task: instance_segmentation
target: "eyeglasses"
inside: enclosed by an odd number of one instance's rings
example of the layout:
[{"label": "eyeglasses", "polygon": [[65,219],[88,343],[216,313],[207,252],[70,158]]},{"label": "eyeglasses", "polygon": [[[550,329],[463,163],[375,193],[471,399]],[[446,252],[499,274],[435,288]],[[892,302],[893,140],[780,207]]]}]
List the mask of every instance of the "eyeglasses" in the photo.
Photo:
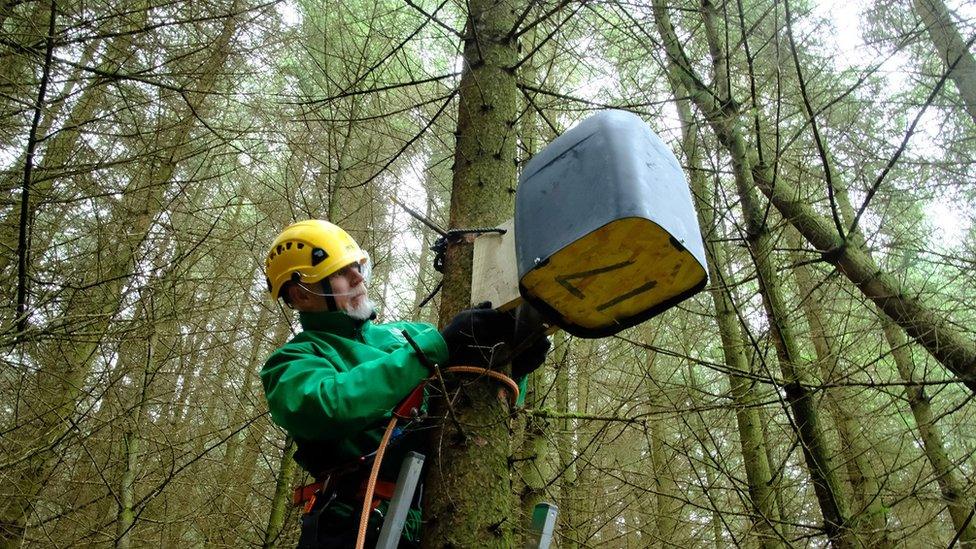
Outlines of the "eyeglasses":
[{"label": "eyeglasses", "polygon": [[363,273],[366,271],[361,264],[357,262],[358,263],[352,263],[340,269],[331,275],[328,276],[333,277],[346,277],[350,276],[353,271],[359,274],[361,277],[366,278],[366,274]]}]

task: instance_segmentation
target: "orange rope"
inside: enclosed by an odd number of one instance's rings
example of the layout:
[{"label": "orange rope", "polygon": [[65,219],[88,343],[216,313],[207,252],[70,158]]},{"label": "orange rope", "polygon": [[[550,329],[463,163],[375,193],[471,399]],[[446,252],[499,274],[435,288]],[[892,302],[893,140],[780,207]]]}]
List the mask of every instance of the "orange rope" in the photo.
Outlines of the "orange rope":
[{"label": "orange rope", "polygon": [[445,368],[445,372],[452,373],[467,373],[487,376],[499,381],[509,389],[512,407],[518,400],[520,393],[518,385],[513,379],[497,371],[481,367],[467,366],[453,366]]},{"label": "orange rope", "polygon": [[376,483],[384,454],[390,438],[398,419],[394,415],[391,419],[387,426],[376,453],[366,488],[363,505],[361,513],[360,524],[357,538],[356,549],[362,549],[364,548],[369,516],[372,506],[372,501]]},{"label": "orange rope", "polygon": [[[364,549],[369,516],[372,506],[372,500],[382,460],[398,418],[393,416],[387,426],[376,453],[367,484],[365,493],[356,545],[356,549]],[[499,372],[485,368],[470,366],[452,366],[443,370],[448,373],[465,373],[488,376],[504,384],[509,389],[512,406],[518,401],[520,391],[517,383],[509,377]]]}]

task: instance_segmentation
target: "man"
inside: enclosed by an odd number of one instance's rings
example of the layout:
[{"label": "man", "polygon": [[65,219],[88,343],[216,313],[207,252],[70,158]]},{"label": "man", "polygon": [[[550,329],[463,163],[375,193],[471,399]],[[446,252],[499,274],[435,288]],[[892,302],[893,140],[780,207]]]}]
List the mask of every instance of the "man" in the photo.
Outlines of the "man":
[{"label": "man", "polygon": [[[483,307],[461,312],[441,333],[429,324],[406,322],[374,324],[375,313],[366,288],[370,265],[368,257],[344,230],[323,220],[307,220],[290,225],[275,240],[266,259],[267,286],[273,298],[281,297],[288,306],[298,311],[303,331],[271,355],[260,373],[273,420],[290,433],[298,445],[294,460],[323,484],[307,499],[299,547],[351,547],[355,540],[370,454],[377,449],[386,423],[397,404],[431,374],[426,364],[470,364],[487,366],[491,349],[499,343],[513,344],[514,320],[510,315]],[[419,437],[407,433],[391,444],[380,472],[380,491],[391,491],[404,453],[420,446]],[[541,365],[549,345],[544,338],[518,358],[520,370],[530,370]],[[413,510],[400,546],[415,544],[419,538],[419,511]],[[371,536],[378,534],[379,521],[370,519]],[[416,345],[423,357],[407,342],[408,335]],[[376,514],[385,512],[385,504],[381,504]]]}]

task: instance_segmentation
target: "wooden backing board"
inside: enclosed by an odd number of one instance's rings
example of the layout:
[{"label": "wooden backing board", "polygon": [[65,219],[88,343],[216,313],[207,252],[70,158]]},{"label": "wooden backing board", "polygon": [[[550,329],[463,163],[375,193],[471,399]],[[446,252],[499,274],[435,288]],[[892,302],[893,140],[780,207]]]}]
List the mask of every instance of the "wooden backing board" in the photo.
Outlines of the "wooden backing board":
[{"label": "wooden backing board", "polygon": [[472,304],[490,301],[493,307],[500,310],[509,310],[519,305],[522,301],[518,288],[518,276],[515,247],[514,218],[498,226],[506,231],[503,235],[492,233],[479,235],[474,242],[471,300]]}]

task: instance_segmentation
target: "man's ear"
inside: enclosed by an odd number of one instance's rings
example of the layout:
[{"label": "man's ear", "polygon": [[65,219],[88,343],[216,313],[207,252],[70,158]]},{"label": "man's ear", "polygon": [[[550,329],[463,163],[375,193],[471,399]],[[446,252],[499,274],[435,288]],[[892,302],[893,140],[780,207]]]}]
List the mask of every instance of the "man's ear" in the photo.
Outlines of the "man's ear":
[{"label": "man's ear", "polygon": [[305,292],[296,284],[289,284],[284,288],[288,296],[288,301],[292,306],[299,305],[299,306],[304,305],[310,296]]}]

